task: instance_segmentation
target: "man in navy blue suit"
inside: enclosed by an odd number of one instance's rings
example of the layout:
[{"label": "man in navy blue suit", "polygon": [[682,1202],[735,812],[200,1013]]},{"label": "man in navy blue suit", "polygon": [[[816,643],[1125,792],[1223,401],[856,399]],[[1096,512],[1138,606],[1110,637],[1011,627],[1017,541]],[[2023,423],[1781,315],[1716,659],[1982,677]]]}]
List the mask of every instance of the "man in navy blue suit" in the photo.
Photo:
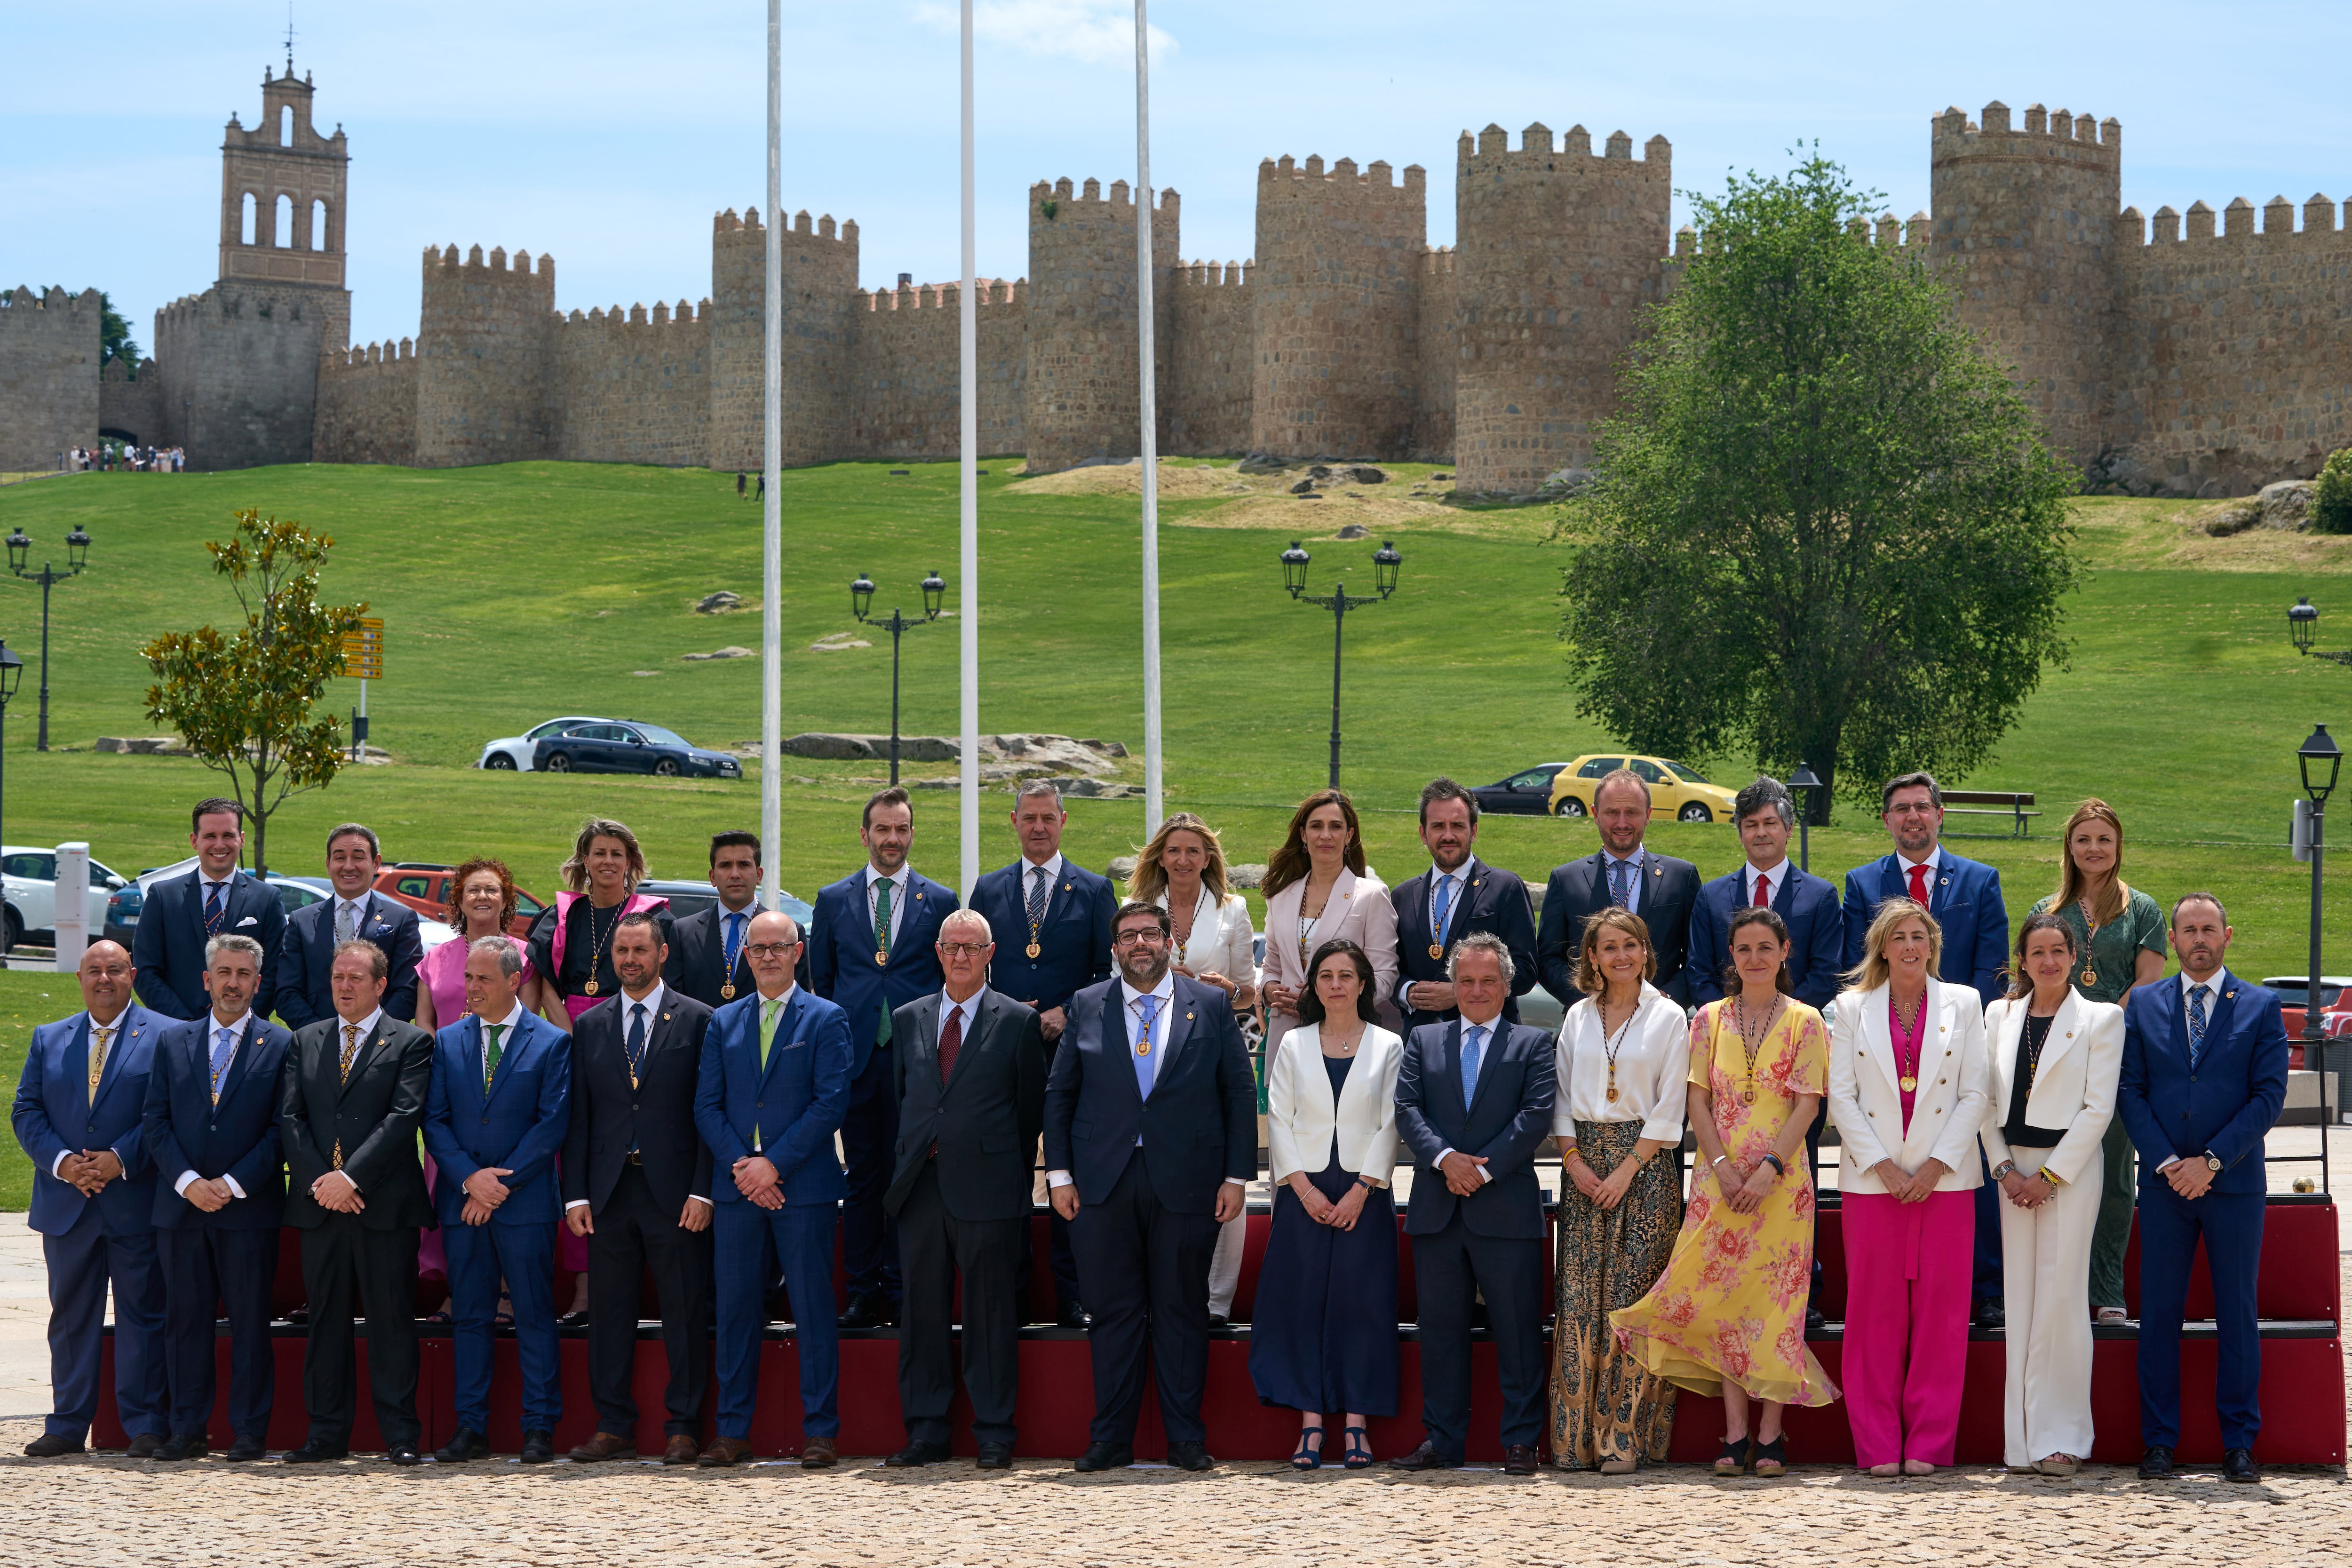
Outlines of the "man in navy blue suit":
[{"label": "man in navy blue suit", "polygon": [[2277,994],[2231,975],[2222,964],[2232,932],[2218,897],[2192,891],[2173,906],[2170,936],[2181,969],[2176,978],[2137,986],[2129,995],[2116,1108],[2139,1157],[2140,1310],[2137,1368],[2145,1454],[2138,1473],[2148,1479],[2171,1475],[2179,1430],[2180,1334],[2192,1266],[2201,1238],[2212,1285],[2219,1338],[2217,1400],[2227,1480],[2252,1483],[2261,1478],[2251,1451],[2260,1427],[2260,1351],[2256,1289],[2266,1197],[2264,1136],[2282,1112],[2288,1079],[2289,1047]]},{"label": "man in navy blue suit", "polygon": [[1454,942],[1474,931],[1486,931],[1500,936],[1512,953],[1515,973],[1503,1007],[1506,1022],[1518,1022],[1517,1000],[1537,984],[1537,931],[1528,889],[1517,873],[1481,862],[1473,855],[1478,819],[1476,798],[1453,779],[1441,777],[1423,787],[1419,801],[1420,836],[1432,858],[1432,868],[1398,885],[1391,896],[1396,917],[1399,980],[1393,1000],[1409,1028],[1458,1018],[1444,956]]},{"label": "man in navy blue suit", "polygon": [[1705,883],[1692,915],[1688,981],[1690,1004],[1701,1006],[1725,996],[1724,973],[1728,963],[1728,927],[1733,913],[1761,904],[1780,915],[1790,935],[1787,964],[1797,999],[1819,1010],[1842,989],[1843,927],[1835,885],[1797,868],[1785,855],[1797,811],[1790,792],[1778,780],[1761,774],[1734,797],[1735,824],[1747,856],[1741,868]]},{"label": "man in navy blue suit", "polygon": [[169,1020],[135,1004],[131,957],[116,942],[101,940],[88,946],[77,973],[85,1010],[34,1030],[13,1107],[12,1131],[34,1167],[28,1225],[41,1236],[49,1287],[52,1412],[26,1453],[42,1458],[83,1452],[98,1402],[103,1330],[110,1284],[116,1315],[115,1387],[117,1412],[135,1458],[152,1457],[163,1440],[168,1417],[162,1279],[156,1262],[153,1167],[146,1153],[143,1115],[154,1042]]},{"label": "man in navy blue suit", "polygon": [[841,1212],[842,1247],[850,1300],[838,1322],[842,1329],[869,1329],[895,1321],[900,1289],[895,1232],[882,1203],[894,1170],[898,1105],[889,1050],[894,1010],[944,984],[935,946],[940,923],[960,906],[954,891],[914,872],[906,863],[913,832],[910,797],[895,784],[872,795],[865,805],[860,836],[868,856],[868,866],[822,890],[814,905],[806,949],[809,988],[846,1013],[855,1053],[846,1112],[840,1130],[849,1186]]},{"label": "man in navy blue suit", "polygon": [[1456,943],[1449,963],[1461,1017],[1412,1029],[1402,1055],[1396,1090],[1397,1126],[1416,1164],[1406,1229],[1412,1238],[1421,1332],[1424,1439],[1412,1453],[1390,1460],[1399,1469],[1433,1471],[1463,1464],[1472,1398],[1470,1334],[1474,1295],[1483,1295],[1492,1325],[1502,1392],[1501,1437],[1507,1473],[1533,1475],[1544,1416],[1547,1370],[1541,1343],[1545,1224],[1533,1155],[1551,1131],[1556,1087],[1554,1042],[1547,1031],[1500,1017],[1514,963],[1506,945],[1491,933],[1475,933]]},{"label": "man in navy blue suit", "polygon": [[553,1165],[569,1129],[570,1040],[561,1029],[524,1010],[517,997],[522,948],[505,937],[475,942],[464,963],[468,1014],[437,1032],[422,1138],[437,1168],[435,1194],[448,1269],[454,1327],[456,1434],[435,1456],[442,1463],[485,1456],[496,1312],[502,1276],[510,1303],[521,1371],[522,1461],[550,1461],[562,1396],[551,1268],[561,1196]]},{"label": "man in navy blue suit", "polygon": [[205,1017],[168,1026],[155,1043],[144,1114],[149,1155],[154,1166],[158,1261],[164,1282],[168,1376],[172,1403],[169,1438],[153,1456],[159,1462],[204,1458],[216,1384],[215,1304],[225,1304],[231,1332],[230,1460],[264,1458],[276,1385],[271,1323],[285,1191],[278,1079],[292,1036],[251,1010],[264,959],[259,942],[248,937],[227,933],[210,940],[205,978],[212,1004]]},{"label": "man in navy blue suit", "polygon": [[[1867,929],[1885,898],[1906,896],[1927,906],[1941,928],[1943,942],[1938,978],[1948,984],[1971,985],[1987,1003],[2003,996],[2010,931],[1997,869],[1954,855],[1938,844],[1944,812],[1939,784],[1930,773],[1916,772],[1892,778],[1882,789],[1882,818],[1895,843],[1895,852],[1847,873],[1843,900],[1844,933],[1841,967],[1850,970],[1863,961]],[[1988,1180],[1976,1190],[1972,1319],[1980,1327],[2000,1327],[2005,1322],[1998,1184]]]},{"label": "man in navy blue suit", "polygon": [[215,934],[239,934],[256,938],[264,948],[264,971],[252,1010],[262,1016],[272,1013],[275,996],[275,961],[286,922],[282,900],[274,888],[240,869],[244,811],[238,801],[211,796],[193,807],[191,842],[200,862],[195,871],[156,882],[147,889],[133,938],[132,956],[139,998],[148,1009],[175,1020],[202,1017],[210,1008],[204,984],[205,943]]},{"label": "man in navy blue suit", "polygon": [[753,917],[746,938],[754,991],[718,1009],[703,1033],[693,1118],[712,1161],[714,1290],[717,1316],[717,1436],[697,1461],[704,1468],[730,1468],[751,1457],[751,1426],[756,1409],[767,1287],[780,1266],[793,1303],[801,1393],[803,1468],[828,1468],[837,1458],[838,1345],[832,1283],[836,1207],[848,1188],[833,1147],[849,1100],[853,1051],[849,1021],[839,1006],[793,984],[803,937],[790,915],[771,910]]},{"label": "man in navy blue suit", "polygon": [[325,866],[334,891],[331,899],[304,907],[287,919],[275,965],[274,1003],[278,1018],[291,1030],[336,1015],[330,974],[335,951],[342,942],[364,939],[386,953],[390,980],[381,1007],[388,1017],[413,1022],[417,1004],[417,968],[423,955],[419,920],[413,909],[373,890],[381,866],[379,843],[373,831],[360,823],[344,823],[330,830]]},{"label": "man in navy blue suit", "polygon": [[1095,1402],[1089,1446],[1074,1468],[1087,1473],[1130,1465],[1148,1362],[1155,1377],[1170,1464],[1192,1472],[1213,1468],[1202,1417],[1209,1336],[1209,1273],[1220,1226],[1239,1215],[1256,1166],[1256,1083],[1225,992],[1171,970],[1171,921],[1164,908],[1131,900],[1113,919],[1118,978],[1078,992],[1047,1079],[1043,1140],[1053,1205],[1068,1221],[1091,1323],[1088,1335]]},{"label": "man in navy blue suit", "polygon": [[[1011,820],[1023,852],[1019,861],[978,879],[970,906],[982,915],[997,936],[990,987],[1037,1010],[1049,1060],[1066,1023],[1066,1007],[1076,990],[1106,981],[1112,973],[1111,921],[1120,900],[1109,880],[1066,860],[1059,850],[1066,818],[1056,785],[1045,779],[1025,783],[1016,795]],[[1082,1327],[1085,1321],[1066,1223],[1055,1213],[1049,1217],[1051,1258],[1060,1327]],[[1020,1275],[1026,1280],[1029,1248],[1025,1226],[1021,1247]]]}]

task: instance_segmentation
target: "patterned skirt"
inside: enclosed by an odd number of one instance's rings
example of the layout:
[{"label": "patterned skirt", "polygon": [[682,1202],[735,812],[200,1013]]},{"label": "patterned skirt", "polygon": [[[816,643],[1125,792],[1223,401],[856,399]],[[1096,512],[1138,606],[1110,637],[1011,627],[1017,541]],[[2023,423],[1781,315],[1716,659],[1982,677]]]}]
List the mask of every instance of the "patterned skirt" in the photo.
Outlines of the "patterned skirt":
[{"label": "patterned skirt", "polygon": [[[1552,1378],[1550,1447],[1558,1466],[1588,1469],[1610,1458],[1664,1463],[1670,1445],[1675,1389],[1616,1344],[1608,1314],[1640,1300],[1658,1280],[1671,1255],[1683,1215],[1679,1161],[1674,1149],[1662,1149],[1635,1176],[1616,1208],[1601,1210],[1564,1178],[1557,1221],[1555,1359]],[[1640,1122],[1576,1122],[1579,1152],[1596,1173],[1604,1177],[1632,1153],[1641,1135]]]}]

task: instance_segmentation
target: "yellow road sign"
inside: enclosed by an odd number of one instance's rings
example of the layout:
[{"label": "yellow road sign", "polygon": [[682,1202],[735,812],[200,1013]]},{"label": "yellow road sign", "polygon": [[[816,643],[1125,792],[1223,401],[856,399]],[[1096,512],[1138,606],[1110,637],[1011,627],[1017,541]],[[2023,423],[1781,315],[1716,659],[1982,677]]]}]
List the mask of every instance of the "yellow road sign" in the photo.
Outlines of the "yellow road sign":
[{"label": "yellow road sign", "polygon": [[356,629],[345,634],[342,646],[344,676],[362,679],[383,679],[383,620],[372,617],[362,619]]}]

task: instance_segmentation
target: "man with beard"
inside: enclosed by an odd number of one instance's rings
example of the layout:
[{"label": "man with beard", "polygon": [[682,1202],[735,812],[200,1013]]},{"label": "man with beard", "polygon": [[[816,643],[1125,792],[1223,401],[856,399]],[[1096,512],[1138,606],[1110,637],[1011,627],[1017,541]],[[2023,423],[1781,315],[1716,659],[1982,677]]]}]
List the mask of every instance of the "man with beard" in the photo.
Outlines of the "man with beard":
[{"label": "man with beard", "polygon": [[1538,966],[1544,986],[1565,1006],[1580,995],[1573,978],[1584,922],[1601,909],[1619,906],[1640,917],[1648,928],[1655,961],[1654,986],[1675,1001],[1688,1003],[1685,969],[1691,918],[1701,883],[1692,863],[1646,850],[1643,842],[1653,813],[1648,784],[1629,768],[1620,768],[1598,780],[1594,789],[1592,815],[1602,844],[1600,851],[1554,869],[1547,884],[1537,942]]},{"label": "man with beard", "polygon": [[1420,799],[1421,838],[1432,856],[1433,868],[1399,885],[1391,895],[1397,917],[1399,984],[1396,1003],[1408,1029],[1460,1016],[1444,958],[1455,940],[1475,931],[1492,931],[1508,946],[1516,973],[1504,1004],[1503,1018],[1518,1022],[1517,999],[1537,984],[1536,934],[1527,888],[1516,873],[1478,861],[1473,854],[1479,816],[1475,798],[1451,778],[1440,777],[1423,788]]}]

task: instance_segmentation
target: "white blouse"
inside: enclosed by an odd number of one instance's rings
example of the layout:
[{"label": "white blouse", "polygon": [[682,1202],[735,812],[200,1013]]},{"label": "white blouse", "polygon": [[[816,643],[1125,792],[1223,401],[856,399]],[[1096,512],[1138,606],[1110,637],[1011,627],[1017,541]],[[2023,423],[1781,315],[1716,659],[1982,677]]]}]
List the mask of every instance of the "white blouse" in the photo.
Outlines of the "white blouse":
[{"label": "white blouse", "polygon": [[1554,1135],[1574,1137],[1576,1122],[1642,1122],[1642,1138],[1678,1146],[1683,1136],[1687,1103],[1691,1030],[1681,1006],[1645,981],[1637,1010],[1617,1037],[1614,1081],[1619,1098],[1610,1101],[1609,1043],[1602,1038],[1598,999],[1588,996],[1573,1005],[1565,1016],[1556,1047],[1557,1091],[1553,1124]]},{"label": "white blouse", "polygon": [[[1245,991],[1255,984],[1255,935],[1244,899],[1229,891],[1221,905],[1214,904],[1213,893],[1204,882],[1199,891],[1190,939],[1180,950],[1171,946],[1171,963],[1196,976],[1216,972]],[[1168,907],[1168,892],[1164,887],[1154,901],[1163,908]]]}]

